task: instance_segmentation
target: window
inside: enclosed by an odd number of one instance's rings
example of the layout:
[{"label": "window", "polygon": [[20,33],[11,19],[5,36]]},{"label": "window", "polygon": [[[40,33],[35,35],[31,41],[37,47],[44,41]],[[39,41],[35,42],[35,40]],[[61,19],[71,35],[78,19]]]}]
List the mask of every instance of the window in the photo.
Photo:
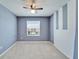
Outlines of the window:
[{"label": "window", "polygon": [[63,28],[65,31],[68,27],[68,23],[67,19],[68,21],[67,16],[67,4],[63,6]]},{"label": "window", "polygon": [[27,21],[27,36],[40,36],[40,21]]},{"label": "window", "polygon": [[58,11],[56,11],[56,29],[59,29],[59,24],[58,21],[59,23],[58,16]]}]

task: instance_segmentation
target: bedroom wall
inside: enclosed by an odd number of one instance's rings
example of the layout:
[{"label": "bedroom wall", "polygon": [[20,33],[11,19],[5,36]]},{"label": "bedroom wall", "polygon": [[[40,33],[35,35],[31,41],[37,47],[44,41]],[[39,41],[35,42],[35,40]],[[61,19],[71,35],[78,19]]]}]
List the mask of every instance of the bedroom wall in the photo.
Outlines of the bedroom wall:
[{"label": "bedroom wall", "polygon": [[12,13],[6,8],[0,4],[0,55],[2,53],[7,49],[16,41],[17,37],[17,23],[16,16]]},{"label": "bedroom wall", "polygon": [[78,0],[76,0],[76,31],[74,44],[74,52],[73,59],[78,59]]},{"label": "bedroom wall", "polygon": [[[18,21],[18,41],[48,41],[49,39],[49,18],[45,17],[17,17]],[[27,21],[40,21],[40,36],[27,36],[27,23],[26,25]]]},{"label": "bedroom wall", "polygon": [[71,59],[73,59],[74,49],[75,33],[76,31],[76,0],[70,0],[67,4],[68,8],[67,11],[68,9],[67,16],[67,27],[68,25],[67,29],[63,29],[63,12],[62,7],[58,10],[58,14],[59,18],[58,16],[59,23],[58,21],[59,27],[58,29],[56,29],[56,11],[53,16],[54,23],[53,21],[54,25],[54,43],[55,47],[65,55]]},{"label": "bedroom wall", "polygon": [[50,18],[50,40],[53,44],[54,42],[54,22],[53,24],[54,19],[53,18],[53,14]]}]

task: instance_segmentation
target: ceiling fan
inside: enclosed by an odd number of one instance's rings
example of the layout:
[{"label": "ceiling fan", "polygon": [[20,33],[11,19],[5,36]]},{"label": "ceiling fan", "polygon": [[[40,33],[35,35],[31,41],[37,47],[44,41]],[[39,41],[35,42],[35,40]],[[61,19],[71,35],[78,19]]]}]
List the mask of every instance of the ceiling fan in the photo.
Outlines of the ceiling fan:
[{"label": "ceiling fan", "polygon": [[41,8],[37,7],[36,2],[35,0],[31,0],[31,5],[29,2],[30,5],[27,7],[28,6],[22,7],[26,9],[31,9],[31,13],[35,13],[36,10],[43,10],[43,8]]}]

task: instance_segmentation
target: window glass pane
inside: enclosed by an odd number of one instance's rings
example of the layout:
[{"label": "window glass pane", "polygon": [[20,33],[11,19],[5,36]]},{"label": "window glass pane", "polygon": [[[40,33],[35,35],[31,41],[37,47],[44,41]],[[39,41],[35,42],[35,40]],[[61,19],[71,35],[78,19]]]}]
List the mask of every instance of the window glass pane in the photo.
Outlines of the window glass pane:
[{"label": "window glass pane", "polygon": [[27,36],[40,36],[40,21],[27,21]]},{"label": "window glass pane", "polygon": [[56,29],[60,28],[59,27],[59,23],[58,16],[58,11],[56,11]]},{"label": "window glass pane", "polygon": [[67,22],[68,24],[67,19],[67,4],[63,6],[63,29],[67,29],[67,24],[68,26]]}]

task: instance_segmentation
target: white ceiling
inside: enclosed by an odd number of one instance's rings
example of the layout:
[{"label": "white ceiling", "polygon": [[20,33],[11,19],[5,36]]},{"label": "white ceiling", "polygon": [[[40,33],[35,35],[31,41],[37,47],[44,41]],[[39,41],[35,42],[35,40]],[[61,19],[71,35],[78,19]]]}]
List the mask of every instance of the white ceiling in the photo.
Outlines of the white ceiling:
[{"label": "white ceiling", "polygon": [[50,16],[58,9],[68,2],[68,0],[36,0],[36,3],[38,7],[43,7],[43,10],[38,10],[37,13],[33,14],[31,13],[29,9],[25,9],[21,7],[25,6],[25,4],[24,0],[0,0],[0,4],[4,5],[6,8],[7,8],[17,16]]}]

